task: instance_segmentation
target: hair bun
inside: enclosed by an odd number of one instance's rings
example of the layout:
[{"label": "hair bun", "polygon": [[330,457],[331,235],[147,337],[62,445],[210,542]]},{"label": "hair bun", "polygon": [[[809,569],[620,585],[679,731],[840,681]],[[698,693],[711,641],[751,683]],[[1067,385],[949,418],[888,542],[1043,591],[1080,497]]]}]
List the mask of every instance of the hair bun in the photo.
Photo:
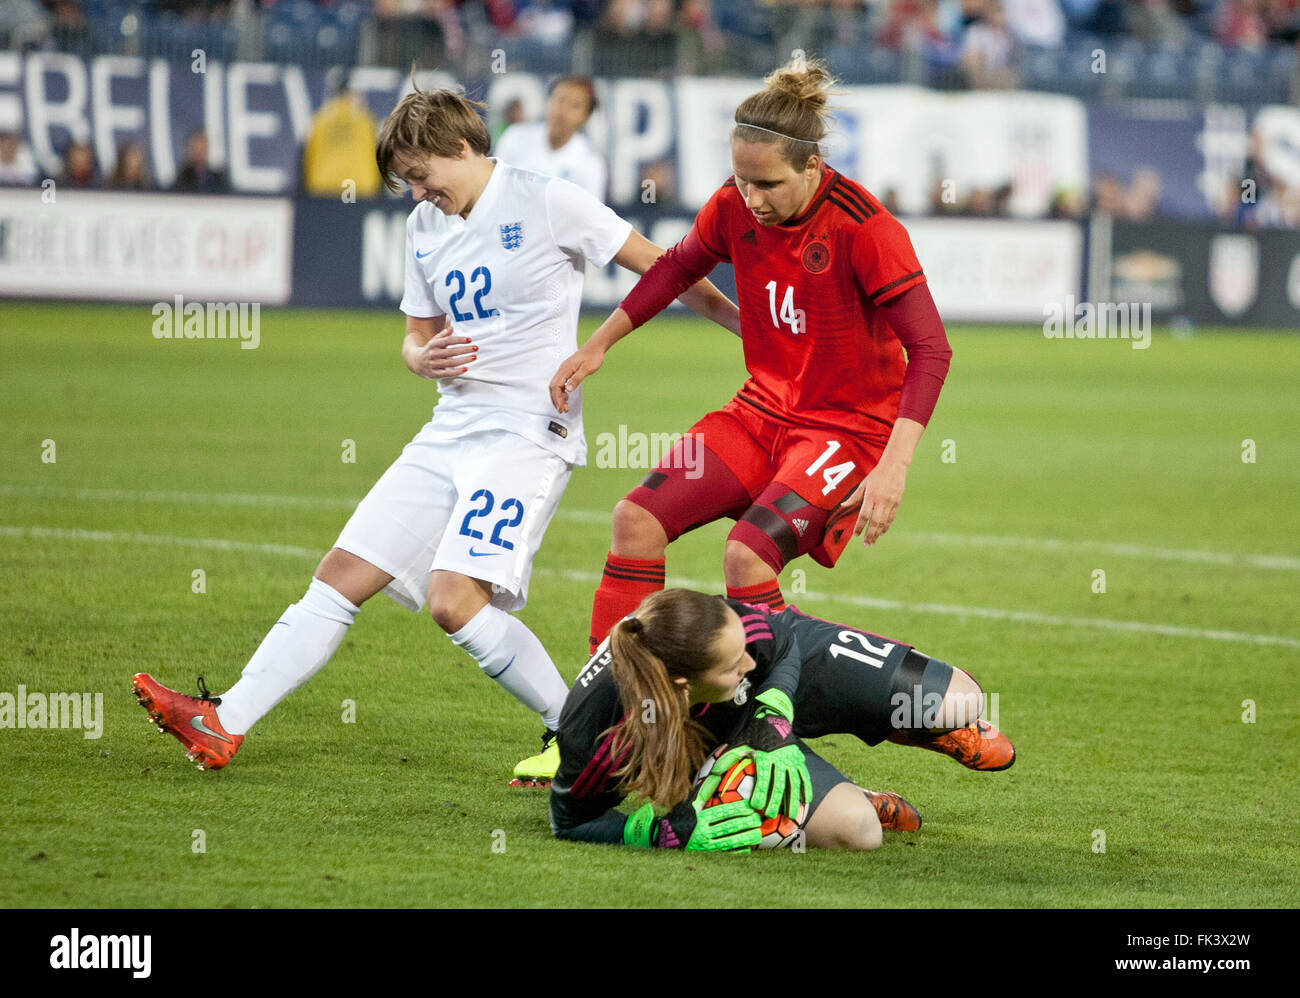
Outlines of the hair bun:
[{"label": "hair bun", "polygon": [[630,614],[623,619],[628,633],[636,635],[642,633],[644,626],[642,621],[634,614]]}]

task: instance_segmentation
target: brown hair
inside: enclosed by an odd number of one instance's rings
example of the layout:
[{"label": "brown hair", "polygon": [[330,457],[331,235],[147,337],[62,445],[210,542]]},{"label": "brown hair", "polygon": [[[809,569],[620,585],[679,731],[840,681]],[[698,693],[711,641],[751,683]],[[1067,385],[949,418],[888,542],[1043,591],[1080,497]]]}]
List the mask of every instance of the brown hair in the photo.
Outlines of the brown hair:
[{"label": "brown hair", "polygon": [[766,76],[764,89],[751,95],[740,104],[734,117],[737,124],[731,134],[742,141],[778,144],[781,155],[796,170],[803,170],[810,155],[819,154],[819,143],[829,133],[833,119],[826,107],[834,80],[823,60],[808,60],[798,57]]},{"label": "brown hair", "polygon": [[487,105],[465,98],[463,88],[421,91],[412,80],[413,92],[403,98],[385,120],[379,132],[376,149],[376,162],[385,186],[396,194],[402,192],[403,184],[393,171],[394,160],[398,157],[426,155],[453,158],[459,155],[463,138],[471,150],[485,157],[490,150],[490,137],[482,116]]},{"label": "brown hair", "polygon": [[625,718],[609,730],[611,758],[621,761],[612,775],[619,779],[620,792],[646,798],[659,807],[670,807],[689,797],[695,774],[706,756],[708,731],[689,717],[690,700],[687,686],[673,682],[675,677],[690,679],[714,666],[712,645],[726,623],[727,605],[722,596],[712,596],[686,589],[668,589],[649,595],[634,614],[618,623],[610,633],[611,670],[618,687]]}]

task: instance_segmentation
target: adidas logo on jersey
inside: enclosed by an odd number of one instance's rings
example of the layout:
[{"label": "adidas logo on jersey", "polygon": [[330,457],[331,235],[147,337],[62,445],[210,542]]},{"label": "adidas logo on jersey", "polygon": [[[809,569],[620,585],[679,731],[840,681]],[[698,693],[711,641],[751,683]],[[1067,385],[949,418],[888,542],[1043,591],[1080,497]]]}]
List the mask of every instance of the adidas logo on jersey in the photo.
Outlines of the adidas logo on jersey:
[{"label": "adidas logo on jersey", "polygon": [[793,518],[791,522],[797,532],[798,536],[802,537],[809,525],[809,521],[802,518]]},{"label": "adidas logo on jersey", "polygon": [[744,233],[741,237],[742,241],[756,245],[758,241],[755,230],[751,229]]}]

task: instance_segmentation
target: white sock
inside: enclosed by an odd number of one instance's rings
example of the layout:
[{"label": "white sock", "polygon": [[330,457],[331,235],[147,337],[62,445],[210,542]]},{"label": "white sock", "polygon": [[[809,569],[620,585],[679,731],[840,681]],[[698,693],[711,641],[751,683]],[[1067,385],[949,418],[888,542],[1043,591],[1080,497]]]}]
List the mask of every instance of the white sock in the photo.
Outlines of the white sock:
[{"label": "white sock", "polygon": [[334,654],[359,609],[326,583],[314,578],[302,600],[290,606],[272,628],[242,671],[241,678],[222,698],[216,714],[224,729],[231,734],[243,734],[290,693],[315,675]]},{"label": "white sock", "polygon": [[540,714],[547,729],[556,730],[568,689],[539,640],[523,623],[510,614],[488,603],[461,629],[449,635],[452,642],[472,655],[485,673],[526,706]]}]

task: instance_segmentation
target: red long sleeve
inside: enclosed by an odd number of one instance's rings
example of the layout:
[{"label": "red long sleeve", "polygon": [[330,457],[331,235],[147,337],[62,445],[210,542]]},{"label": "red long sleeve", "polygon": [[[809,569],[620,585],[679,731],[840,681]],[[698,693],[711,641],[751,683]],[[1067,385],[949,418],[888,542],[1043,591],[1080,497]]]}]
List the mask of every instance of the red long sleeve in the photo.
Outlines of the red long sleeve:
[{"label": "red long sleeve", "polygon": [[950,365],[952,353],[942,322],[927,285],[923,283],[911,288],[882,306],[884,316],[906,351],[907,359],[898,416],[914,420],[924,425],[928,424]]},{"label": "red long sleeve", "polygon": [[620,306],[631,320],[634,329],[644,324],[665,308],[681,294],[710,273],[721,259],[704,248],[694,228],[675,246],[670,248],[653,264],[623,301]]}]

